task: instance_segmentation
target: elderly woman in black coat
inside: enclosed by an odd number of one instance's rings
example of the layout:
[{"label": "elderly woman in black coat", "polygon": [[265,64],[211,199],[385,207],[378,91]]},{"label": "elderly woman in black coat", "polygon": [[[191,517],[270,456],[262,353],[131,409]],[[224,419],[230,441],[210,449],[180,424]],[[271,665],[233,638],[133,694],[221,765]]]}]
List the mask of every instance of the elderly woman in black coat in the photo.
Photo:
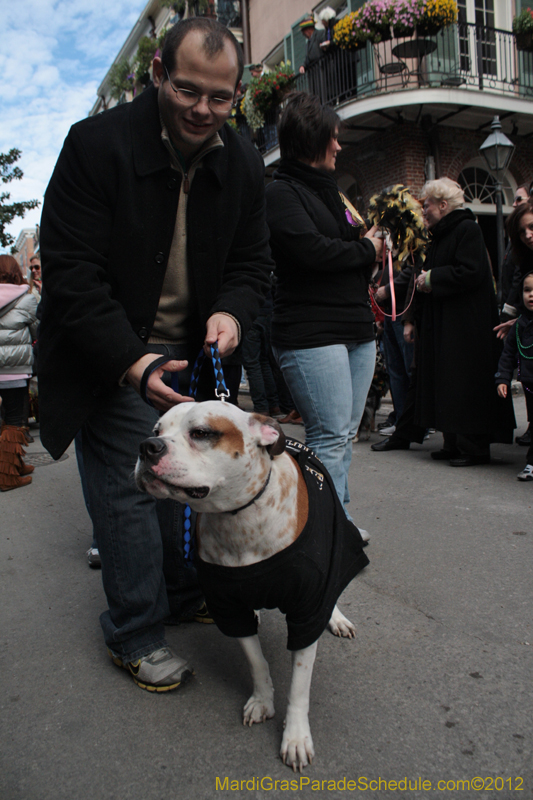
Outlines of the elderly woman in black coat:
[{"label": "elderly woman in black coat", "polygon": [[466,466],[490,463],[490,442],[511,442],[515,423],[511,405],[495,395],[494,378],[498,357],[498,344],[493,328],[499,322],[491,267],[481,231],[472,212],[464,207],[464,193],[457,183],[447,178],[427,182],[423,189],[425,222],[432,235],[424,270],[417,280],[419,295],[419,347],[415,418],[419,425],[436,428],[444,433],[444,449],[431,454],[435,460],[448,459],[453,466]]}]

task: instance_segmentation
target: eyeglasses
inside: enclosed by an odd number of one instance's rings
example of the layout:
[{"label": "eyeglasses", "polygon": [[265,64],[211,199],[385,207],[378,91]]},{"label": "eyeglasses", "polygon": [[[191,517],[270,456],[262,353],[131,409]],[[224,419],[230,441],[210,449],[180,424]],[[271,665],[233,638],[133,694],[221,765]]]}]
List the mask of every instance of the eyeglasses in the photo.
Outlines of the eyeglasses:
[{"label": "eyeglasses", "polygon": [[31,270],[29,271],[40,271],[41,267],[38,265],[30,265],[29,269]]},{"label": "eyeglasses", "polygon": [[170,86],[175,93],[178,102],[187,107],[192,107],[198,103],[202,97],[206,97],[209,108],[215,113],[224,113],[229,111],[232,107],[234,102],[233,97],[229,99],[212,96],[201,95],[196,92],[186,89],[174,86],[167,69],[165,65],[165,70]]}]

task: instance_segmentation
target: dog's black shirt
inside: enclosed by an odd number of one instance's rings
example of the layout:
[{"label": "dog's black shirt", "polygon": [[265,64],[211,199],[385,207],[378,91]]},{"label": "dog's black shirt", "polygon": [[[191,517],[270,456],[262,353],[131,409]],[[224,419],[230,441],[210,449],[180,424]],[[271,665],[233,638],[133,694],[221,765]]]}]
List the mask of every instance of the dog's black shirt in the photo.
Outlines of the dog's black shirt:
[{"label": "dog's black shirt", "polygon": [[232,637],[246,637],[257,633],[257,621],[253,609],[278,608],[285,614],[288,628],[288,650],[303,649],[317,640],[326,627],[339,596],[356,574],[368,564],[359,530],[347,519],[330,477],[322,464],[306,446],[296,441],[287,440],[286,450],[296,460],[306,482],[309,500],[308,520],[298,539],[286,548],[263,561],[242,567],[226,567],[205,562],[196,556],[198,576],[210,612],[221,632]]}]

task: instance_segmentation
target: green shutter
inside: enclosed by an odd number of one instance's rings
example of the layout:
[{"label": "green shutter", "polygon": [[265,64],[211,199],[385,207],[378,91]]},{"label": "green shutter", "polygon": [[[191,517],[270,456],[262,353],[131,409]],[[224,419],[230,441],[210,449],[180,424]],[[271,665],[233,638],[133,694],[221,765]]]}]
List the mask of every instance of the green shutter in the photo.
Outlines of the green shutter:
[{"label": "green shutter", "polygon": [[291,34],[287,34],[284,38],[284,62],[290,61],[293,65],[292,37]]}]

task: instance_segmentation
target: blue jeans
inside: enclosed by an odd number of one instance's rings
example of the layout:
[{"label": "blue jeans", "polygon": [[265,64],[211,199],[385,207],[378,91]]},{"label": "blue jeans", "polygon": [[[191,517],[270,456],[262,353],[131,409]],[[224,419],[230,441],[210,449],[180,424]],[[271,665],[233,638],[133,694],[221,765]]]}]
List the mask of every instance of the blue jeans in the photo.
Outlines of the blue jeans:
[{"label": "blue jeans", "polygon": [[273,351],[305,425],[306,443],[320,459],[332,477],[337,493],[347,515],[351,519],[347,509],[350,499],[348,487],[348,476],[352,455],[352,442],[358,431],[375,368],[376,344],[372,341],[361,344],[333,345],[317,348],[290,350],[273,347]]},{"label": "blue jeans", "polygon": [[102,578],[109,608],[101,615],[100,620],[107,646],[126,661],[135,660],[166,644],[163,620],[192,614],[203,603],[194,568],[185,564],[182,549],[182,506],[172,501],[158,501],[137,489],[133,477],[140,442],[150,435],[159,415],[157,411],[145,403],[132,387],[119,388],[101,400],[99,407],[82,428],[82,448],[91,518],[98,535],[98,546],[102,563]]},{"label": "blue jeans", "polygon": [[403,335],[403,323],[399,320],[393,321],[385,316],[383,335],[383,346],[386,366],[389,377],[391,394],[396,422],[401,417],[407,392],[410,384],[410,375],[413,359],[414,345],[405,341]]}]

